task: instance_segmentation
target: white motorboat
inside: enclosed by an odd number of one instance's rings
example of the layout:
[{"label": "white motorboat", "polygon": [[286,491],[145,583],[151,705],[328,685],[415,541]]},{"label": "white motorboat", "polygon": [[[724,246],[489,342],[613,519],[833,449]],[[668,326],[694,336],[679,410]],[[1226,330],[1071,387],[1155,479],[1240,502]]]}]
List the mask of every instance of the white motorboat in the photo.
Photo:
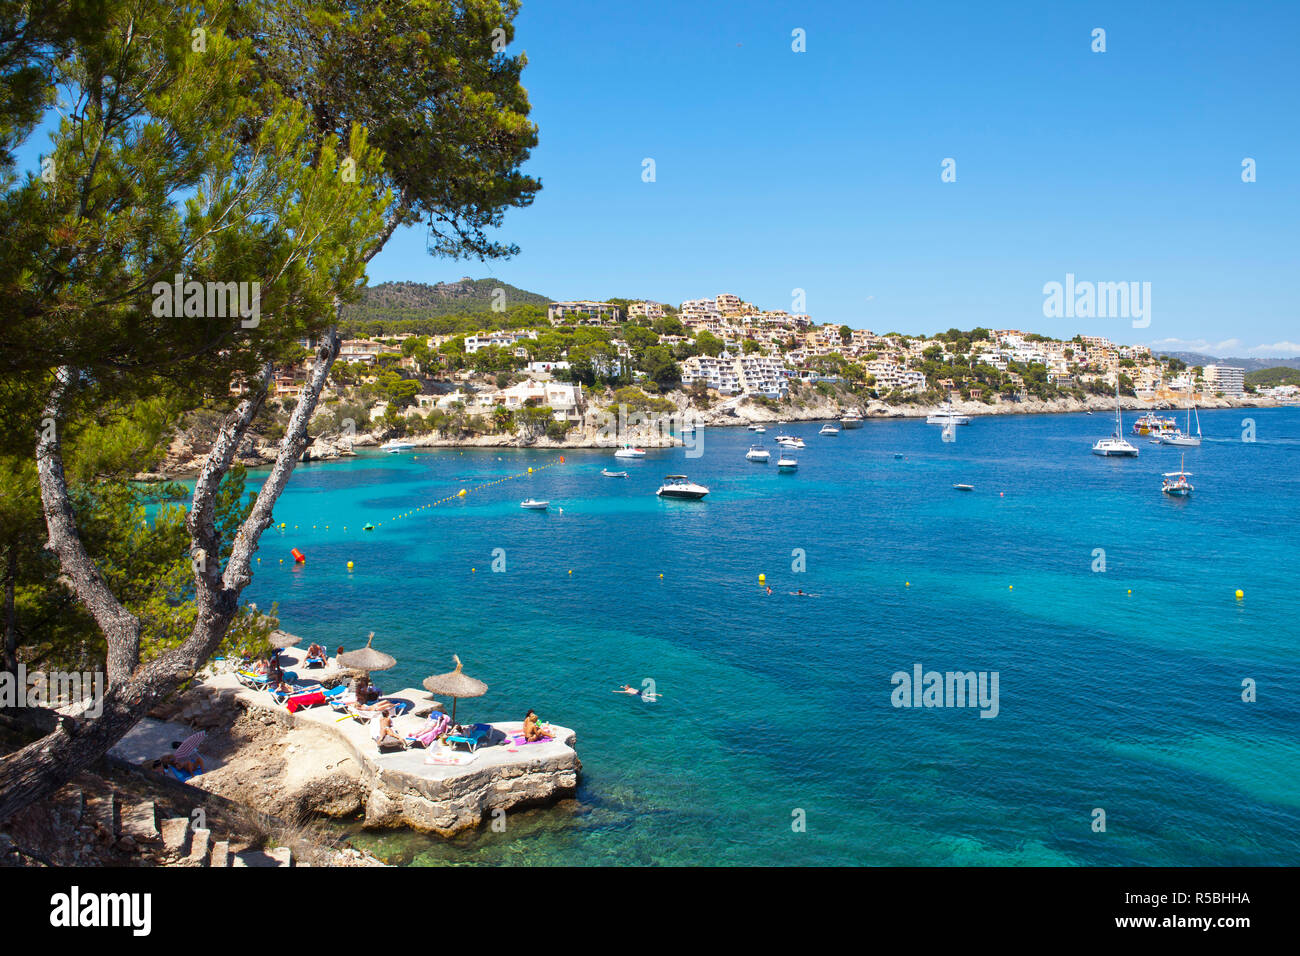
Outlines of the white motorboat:
[{"label": "white motorboat", "polygon": [[745,455],[746,459],[752,462],[762,463],[766,463],[770,460],[770,455],[769,451],[757,445],[753,445]]},{"label": "white motorboat", "polygon": [[783,448],[792,449],[796,450],[805,448],[806,444],[802,439],[795,437],[790,437],[785,440],[778,440],[778,444]]},{"label": "white motorboat", "polygon": [[396,439],[391,439],[380,446],[381,450],[387,453],[394,454],[406,451],[411,450],[415,447],[413,443]]},{"label": "white motorboat", "polygon": [[927,416],[926,423],[934,425],[969,425],[971,421],[971,416],[962,414],[954,410],[951,402],[945,402],[939,406],[937,411]]},{"label": "white motorboat", "polygon": [[695,500],[703,499],[710,491],[707,487],[691,481],[684,475],[668,475],[656,493],[659,497]]},{"label": "white motorboat", "polygon": [[1122,437],[1122,416],[1119,400],[1119,383],[1117,375],[1116,388],[1116,424],[1114,433],[1111,437],[1098,440],[1092,447],[1092,452],[1097,455],[1107,457],[1138,457],[1139,449]]},{"label": "white motorboat", "polygon": [[629,476],[628,472],[624,471],[611,471],[607,469],[602,469],[601,473],[604,477],[615,478],[628,478]]},{"label": "white motorboat", "polygon": [[819,430],[819,435],[836,436],[840,434],[840,429],[833,424],[827,423]]},{"label": "white motorboat", "polygon": [[796,470],[798,466],[798,461],[793,456],[783,453],[779,458],[777,463],[779,471],[786,472],[792,472]]},{"label": "white motorboat", "polygon": [[626,443],[615,451],[615,458],[642,458],[646,456],[646,451],[629,443]]},{"label": "white motorboat", "polygon": [[1185,471],[1185,454],[1180,465],[1180,471],[1162,474],[1162,492],[1168,495],[1176,497],[1188,497],[1194,491],[1194,487],[1189,480],[1192,474]]},{"label": "white motorboat", "polygon": [[863,427],[863,418],[855,412],[851,412],[841,417],[840,424],[844,429],[859,429]]},{"label": "white motorboat", "polygon": [[549,505],[549,501],[544,500],[540,501],[529,498],[521,502],[521,508],[529,510],[546,510]]}]

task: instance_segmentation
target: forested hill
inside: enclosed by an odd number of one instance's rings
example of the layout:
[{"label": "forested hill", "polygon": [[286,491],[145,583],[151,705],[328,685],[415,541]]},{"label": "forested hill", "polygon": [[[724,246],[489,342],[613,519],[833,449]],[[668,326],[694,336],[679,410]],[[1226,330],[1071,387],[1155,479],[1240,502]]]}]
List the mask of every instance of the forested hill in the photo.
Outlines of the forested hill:
[{"label": "forested hill", "polygon": [[433,284],[409,281],[380,283],[365,289],[361,301],[344,308],[342,331],[346,335],[370,335],[406,331],[427,334],[464,331],[492,327],[512,326],[526,318],[531,323],[544,318],[551,299],[547,296],[521,289],[499,279],[473,279],[465,277],[458,281]]}]

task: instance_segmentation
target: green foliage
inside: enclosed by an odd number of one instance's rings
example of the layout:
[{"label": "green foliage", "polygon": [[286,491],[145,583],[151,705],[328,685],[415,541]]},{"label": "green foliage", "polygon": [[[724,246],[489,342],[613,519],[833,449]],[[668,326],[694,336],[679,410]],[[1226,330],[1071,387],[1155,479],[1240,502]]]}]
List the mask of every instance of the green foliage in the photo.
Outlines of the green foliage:
[{"label": "green foliage", "polygon": [[1260,387],[1269,387],[1281,385],[1300,385],[1300,369],[1285,367],[1275,367],[1246,373],[1245,382],[1251,386]]}]

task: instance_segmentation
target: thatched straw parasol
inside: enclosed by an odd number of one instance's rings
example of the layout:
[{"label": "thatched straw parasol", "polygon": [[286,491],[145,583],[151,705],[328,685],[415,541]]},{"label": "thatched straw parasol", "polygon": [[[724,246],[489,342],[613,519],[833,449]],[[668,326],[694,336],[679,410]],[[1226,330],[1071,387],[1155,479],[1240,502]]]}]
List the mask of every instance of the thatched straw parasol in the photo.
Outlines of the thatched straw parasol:
[{"label": "thatched straw parasol", "polygon": [[397,662],[392,656],[375,650],[371,647],[375,632],[370,632],[366,647],[355,651],[345,652],[337,658],[339,664],[350,669],[366,672],[381,671],[389,669],[395,666]]},{"label": "thatched straw parasol", "polygon": [[282,630],[274,630],[268,639],[271,647],[277,650],[282,650],[295,645],[300,642],[300,638]]},{"label": "thatched straw parasol", "polygon": [[423,687],[431,693],[453,697],[452,721],[455,722],[456,702],[461,698],[470,698],[483,696],[489,688],[485,683],[462,673],[462,663],[457,655],[453,655],[456,665],[454,671],[430,677],[423,681]]}]

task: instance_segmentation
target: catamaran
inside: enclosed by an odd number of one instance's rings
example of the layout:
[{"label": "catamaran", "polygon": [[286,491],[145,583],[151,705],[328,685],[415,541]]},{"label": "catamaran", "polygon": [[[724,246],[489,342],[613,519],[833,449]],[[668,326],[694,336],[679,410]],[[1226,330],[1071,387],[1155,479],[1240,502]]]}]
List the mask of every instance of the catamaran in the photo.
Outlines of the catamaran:
[{"label": "catamaran", "polygon": [[668,475],[656,493],[659,497],[698,500],[703,498],[710,492],[707,487],[691,481],[684,475]]},{"label": "catamaran", "polygon": [[1119,380],[1117,374],[1116,385],[1116,424],[1114,433],[1111,437],[1098,440],[1092,447],[1092,451],[1095,455],[1110,457],[1138,457],[1139,449],[1122,437],[1122,415],[1120,407],[1120,399]]},{"label": "catamaran", "polygon": [[1187,429],[1185,433],[1176,428],[1171,432],[1162,432],[1159,439],[1161,443],[1174,446],[1187,447],[1199,447],[1202,442],[1199,420],[1199,413],[1196,411],[1196,433],[1192,435],[1192,416],[1195,409],[1195,405],[1193,401],[1188,408]]},{"label": "catamaran", "polygon": [[1192,474],[1185,471],[1185,453],[1180,464],[1180,471],[1162,474],[1162,492],[1169,495],[1179,497],[1188,497],[1194,490],[1194,486],[1188,481]]}]

